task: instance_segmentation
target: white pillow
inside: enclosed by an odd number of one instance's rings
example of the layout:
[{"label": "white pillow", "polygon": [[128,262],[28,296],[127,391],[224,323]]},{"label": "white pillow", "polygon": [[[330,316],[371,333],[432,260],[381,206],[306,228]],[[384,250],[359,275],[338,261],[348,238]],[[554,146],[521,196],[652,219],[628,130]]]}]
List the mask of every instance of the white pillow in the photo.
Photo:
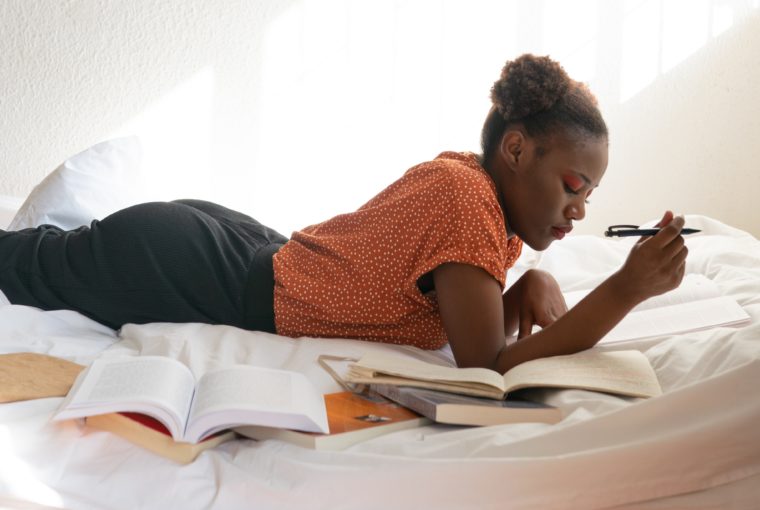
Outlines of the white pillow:
[{"label": "white pillow", "polygon": [[142,150],[138,137],[132,136],[101,142],[68,159],[38,184],[26,199],[9,225],[7,230],[17,230],[34,227],[43,224],[52,224],[67,230],[90,224],[93,219],[100,219],[118,210],[140,202],[137,191],[142,160]]}]

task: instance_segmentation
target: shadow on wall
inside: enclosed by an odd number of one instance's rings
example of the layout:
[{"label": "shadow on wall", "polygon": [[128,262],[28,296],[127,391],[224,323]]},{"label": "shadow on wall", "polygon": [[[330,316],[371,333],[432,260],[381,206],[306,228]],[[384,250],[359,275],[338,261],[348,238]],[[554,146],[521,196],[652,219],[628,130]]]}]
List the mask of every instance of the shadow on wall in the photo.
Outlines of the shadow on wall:
[{"label": "shadow on wall", "polygon": [[[259,64],[264,26],[298,0],[261,0],[254,2],[175,0],[162,1],[138,0],[127,2],[92,1],[78,2],[29,2],[25,0],[9,0],[0,3],[0,28],[4,47],[0,57],[0,74],[15,78],[0,82],[0,134],[4,153],[0,153],[0,194],[25,196],[36,182],[68,156],[102,139],[145,110],[154,102],[207,66],[214,66],[214,98],[231,97],[235,99],[214,102],[214,115],[225,119],[226,110],[234,109],[236,119],[255,119]],[[225,139],[211,141],[223,145],[236,142]]]},{"label": "shadow on wall", "polygon": [[642,222],[660,217],[666,208],[676,212],[707,215],[760,236],[760,217],[755,210],[756,191],[760,186],[760,174],[757,163],[760,159],[760,102],[756,100],[756,84],[760,82],[760,53],[747,48],[760,48],[760,12],[755,12],[665,73],[629,100],[606,111],[611,135],[609,168],[601,188],[595,195],[588,219],[579,225],[578,232],[600,234],[607,224]]}]

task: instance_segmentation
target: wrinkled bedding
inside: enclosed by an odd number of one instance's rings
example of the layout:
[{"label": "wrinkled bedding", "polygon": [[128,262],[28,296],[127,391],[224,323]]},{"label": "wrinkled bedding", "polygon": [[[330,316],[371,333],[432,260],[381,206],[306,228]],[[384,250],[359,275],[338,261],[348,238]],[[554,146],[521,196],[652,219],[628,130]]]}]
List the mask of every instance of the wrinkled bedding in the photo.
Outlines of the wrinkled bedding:
[{"label": "wrinkled bedding", "polygon": [[[0,405],[0,507],[95,509],[140,508],[331,508],[438,508],[585,509],[756,508],[760,494],[760,242],[748,234],[706,217],[689,215],[686,222],[704,232],[686,239],[690,252],[686,271],[714,279],[723,293],[736,299],[752,319],[749,325],[602,345],[596,349],[640,349],[652,362],[665,394],[645,401],[580,390],[532,390],[532,397],[562,408],[565,418],[557,425],[528,423],[478,428],[433,425],[374,438],[340,452],[311,451],[278,441],[235,440],[203,453],[193,464],[182,466],[142,450],[109,433],[87,429],[76,422],[52,423],[48,420],[62,399],[54,398]],[[222,326],[165,323],[127,326],[116,332],[71,311],[44,311],[5,302],[0,306],[0,352],[44,352],[85,364],[100,356],[159,354],[184,361],[196,375],[224,364],[241,363],[297,370],[307,375],[325,393],[341,390],[316,362],[318,354],[357,356],[375,348],[400,355],[452,359],[449,349],[432,352],[350,340],[290,338]],[[553,272],[564,291],[590,288],[620,266],[634,241],[572,235],[541,254],[527,250],[507,279],[514,282],[523,270],[536,267]]]}]

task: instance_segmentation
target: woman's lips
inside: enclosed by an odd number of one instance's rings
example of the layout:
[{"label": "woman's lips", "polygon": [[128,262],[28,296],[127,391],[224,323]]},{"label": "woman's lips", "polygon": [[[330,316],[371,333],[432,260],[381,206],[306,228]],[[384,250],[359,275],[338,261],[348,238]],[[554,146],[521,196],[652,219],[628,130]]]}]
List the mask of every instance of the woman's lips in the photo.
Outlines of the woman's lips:
[{"label": "woman's lips", "polygon": [[572,227],[556,227],[556,226],[551,228],[552,233],[554,237],[558,240],[560,240],[564,238],[566,234],[570,232],[572,229]]}]

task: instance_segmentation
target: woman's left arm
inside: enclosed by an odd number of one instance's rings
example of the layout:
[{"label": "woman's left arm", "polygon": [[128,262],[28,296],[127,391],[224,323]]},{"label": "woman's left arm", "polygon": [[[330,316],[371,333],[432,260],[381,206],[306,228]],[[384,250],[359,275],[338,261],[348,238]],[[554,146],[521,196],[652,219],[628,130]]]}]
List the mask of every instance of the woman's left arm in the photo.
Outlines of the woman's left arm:
[{"label": "woman's left arm", "polygon": [[484,367],[502,371],[500,365],[506,345],[505,329],[509,327],[510,336],[521,322],[520,335],[525,336],[530,335],[533,322],[543,326],[553,323],[556,314],[561,314],[564,309],[564,301],[555,280],[544,271],[529,271],[503,295],[498,281],[482,268],[458,263],[447,263],[436,268],[433,273],[435,285],[441,316],[453,354],[459,367]]},{"label": "woman's left arm", "polygon": [[567,306],[558,284],[554,278],[547,272],[540,270],[530,269],[502,295],[505,337],[510,337],[517,331],[518,339],[531,334],[534,325],[544,328],[552,323],[567,312]]}]

